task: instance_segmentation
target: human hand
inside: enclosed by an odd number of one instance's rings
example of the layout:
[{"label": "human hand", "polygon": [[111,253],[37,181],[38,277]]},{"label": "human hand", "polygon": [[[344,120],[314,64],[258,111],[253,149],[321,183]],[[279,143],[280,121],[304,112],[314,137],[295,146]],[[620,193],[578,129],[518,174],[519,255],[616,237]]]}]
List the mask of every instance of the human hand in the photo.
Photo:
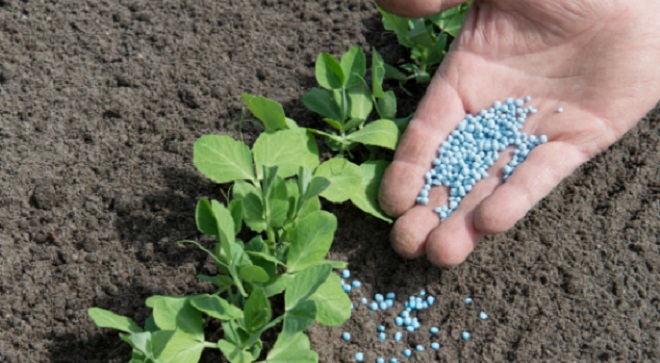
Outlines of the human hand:
[{"label": "human hand", "polygon": [[[561,181],[579,166],[612,144],[635,125],[660,100],[660,23],[656,18],[660,11],[660,2],[656,0],[584,0],[580,1],[558,0],[481,1],[475,0],[469,11],[461,31],[434,77],[410,124],[382,181],[379,195],[381,207],[390,215],[398,218],[391,233],[393,248],[402,255],[411,258],[426,255],[435,265],[450,266],[463,262],[484,235],[508,230]],[[428,205],[415,205],[415,201],[424,183],[424,174],[430,169],[440,144],[466,115],[488,107],[497,99],[532,96],[531,105],[539,111],[526,120],[522,132],[548,136],[548,143],[537,146],[504,184],[501,169],[511,157],[512,151],[506,149],[489,171],[489,177],[480,181],[463,200],[456,211],[442,223],[432,208],[447,204],[448,193],[445,187],[432,187]],[[401,16],[424,17],[459,4],[464,1],[420,0],[376,0],[382,8]],[[566,111],[557,114],[558,106]]]}]

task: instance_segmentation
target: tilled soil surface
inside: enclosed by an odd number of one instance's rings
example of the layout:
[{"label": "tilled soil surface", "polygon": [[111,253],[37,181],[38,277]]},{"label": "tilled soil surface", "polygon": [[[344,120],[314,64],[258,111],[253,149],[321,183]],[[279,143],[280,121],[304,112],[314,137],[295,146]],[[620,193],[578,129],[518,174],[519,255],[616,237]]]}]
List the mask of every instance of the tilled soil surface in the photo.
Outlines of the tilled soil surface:
[{"label": "tilled soil surface", "polygon": [[[397,61],[400,51],[383,32],[373,4],[366,0],[311,1],[297,0],[140,0],[94,1],[0,0],[0,362],[128,362],[130,351],[114,332],[95,328],[85,310],[96,305],[143,322],[148,313],[143,300],[154,294],[188,294],[208,291],[209,287],[196,281],[195,274],[207,272],[211,264],[203,253],[175,246],[178,240],[199,238],[194,221],[194,206],[199,197],[219,196],[218,188],[196,172],[192,164],[192,143],[203,134],[222,132],[252,142],[258,131],[247,122],[239,126],[242,110],[240,94],[245,91],[281,100],[289,116],[304,124],[320,126],[319,120],[303,109],[298,99],[314,85],[314,61],[319,51],[339,54],[352,45],[375,46],[391,61]],[[447,270],[397,257],[386,242],[389,226],[347,206],[325,206],[338,215],[339,227],[331,257],[349,261],[354,275],[364,286],[352,294],[357,305],[352,319],[342,328],[312,327],[309,335],[323,362],[351,362],[356,351],[364,351],[368,363],[377,356],[401,358],[404,347],[430,343],[428,326],[439,325],[441,350],[417,353],[407,362],[449,361],[656,361],[660,359],[659,278],[660,109],[654,110],[616,145],[579,169],[507,233],[487,238],[463,266]],[[398,343],[376,339],[376,326],[386,324],[388,336],[394,331],[391,318],[402,309],[403,298],[422,289],[437,297],[435,306],[418,314],[424,328]],[[391,290],[400,296],[394,308],[384,313],[374,313],[359,303],[359,298]],[[223,361],[217,354],[208,352],[202,361]],[[349,344],[339,338],[343,330],[353,333]],[[459,339],[463,330],[473,333],[470,341]],[[477,318],[481,310],[489,314],[487,321]],[[413,99],[401,110],[412,112]],[[471,306],[463,302],[468,295],[475,299]]]}]

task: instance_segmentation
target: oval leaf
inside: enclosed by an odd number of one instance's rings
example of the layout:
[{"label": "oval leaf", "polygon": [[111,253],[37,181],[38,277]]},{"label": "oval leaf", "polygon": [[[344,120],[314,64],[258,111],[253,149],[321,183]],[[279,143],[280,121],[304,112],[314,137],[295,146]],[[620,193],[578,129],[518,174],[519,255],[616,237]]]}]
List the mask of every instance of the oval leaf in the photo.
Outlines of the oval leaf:
[{"label": "oval leaf", "polygon": [[317,58],[315,66],[315,73],[317,81],[321,86],[327,89],[339,89],[343,86],[345,79],[344,73],[340,64],[331,54],[325,53],[320,53]]},{"label": "oval leaf", "polygon": [[368,123],[364,128],[351,134],[347,137],[350,141],[357,142],[364,144],[378,146],[393,150],[395,149],[399,138],[399,131],[397,126],[392,120],[379,120]]},{"label": "oval leaf", "polygon": [[214,318],[222,320],[226,320],[239,319],[243,317],[243,312],[238,308],[218,296],[205,294],[206,295],[201,295],[194,298],[190,301],[191,305],[198,310]]},{"label": "oval leaf", "polygon": [[195,218],[197,227],[199,231],[209,236],[218,237],[218,230],[216,220],[211,207],[211,203],[205,199],[200,199],[196,206]]},{"label": "oval leaf", "polygon": [[276,101],[262,96],[255,96],[245,93],[242,96],[243,101],[256,118],[262,121],[267,132],[268,131],[275,131],[281,129],[286,128],[286,117],[282,105]]},{"label": "oval leaf", "polygon": [[285,310],[289,311],[295,308],[298,304],[302,303],[310,296],[315,293],[319,286],[320,286],[326,281],[332,270],[330,266],[326,264],[321,264],[310,267],[295,274],[293,280],[289,284],[285,292]]},{"label": "oval leaf", "polygon": [[349,112],[348,116],[353,119],[367,120],[373,108],[373,103],[370,89],[363,80],[359,80],[359,82],[355,84],[350,88],[348,90],[349,108]]},{"label": "oval leaf", "polygon": [[156,295],[148,298],[145,305],[153,309],[153,316],[156,324],[160,330],[179,330],[192,339],[204,340],[202,321],[200,312],[187,303],[191,297],[160,296]]},{"label": "oval leaf", "polygon": [[376,99],[376,105],[377,111],[380,117],[386,119],[393,119],[396,117],[397,107],[397,101],[394,92],[390,90],[384,93],[382,98]]},{"label": "oval leaf", "polygon": [[90,317],[98,327],[105,328],[109,328],[128,333],[139,333],[143,331],[134,321],[127,317],[122,316],[101,308],[91,308],[87,310]]},{"label": "oval leaf", "polygon": [[298,129],[296,130],[284,130],[273,133],[262,133],[257,139],[253,147],[254,157],[257,170],[258,178],[262,179],[263,166],[278,166],[277,175],[283,178],[289,177],[297,173],[299,166],[307,166],[309,150],[306,146],[307,140],[303,137],[304,130]]},{"label": "oval leaf", "polygon": [[251,230],[258,233],[264,231],[267,227],[266,222],[263,217],[263,203],[261,194],[255,186],[243,181],[239,181],[234,184],[233,191],[233,198],[242,200],[243,204],[244,222]]},{"label": "oval leaf", "polygon": [[375,98],[381,98],[384,96],[384,92],[382,86],[384,79],[385,74],[385,70],[384,61],[381,55],[377,52],[375,48],[372,48],[372,62],[371,66],[372,84],[372,93]]},{"label": "oval leaf", "polygon": [[247,265],[239,267],[239,276],[245,281],[249,282],[262,284],[268,282],[269,276],[267,272],[262,268],[258,266],[252,265]]},{"label": "oval leaf", "polygon": [[343,293],[343,289],[341,285],[341,278],[337,275],[331,274],[328,279],[322,284],[311,298],[316,304],[316,321],[327,326],[340,326],[350,318],[351,314],[351,302],[347,294]]},{"label": "oval leaf", "polygon": [[343,120],[340,107],[334,99],[332,94],[330,91],[318,88],[314,88],[301,97],[303,104],[310,110],[326,118],[337,121]]},{"label": "oval leaf", "polygon": [[204,135],[197,140],[194,145],[193,156],[193,160],[194,164],[201,173],[210,179],[217,183],[224,183],[236,180],[247,179],[254,179],[254,175],[252,163],[252,155],[249,148],[242,142],[234,140],[230,137],[225,135]]},{"label": "oval leaf", "polygon": [[358,166],[344,159],[338,158],[333,158],[319,165],[315,172],[315,175],[324,177],[330,181],[329,187],[323,191],[320,195],[330,201],[337,203],[343,202],[351,198],[360,188],[362,178],[362,174]]},{"label": "oval leaf", "polygon": [[366,57],[360,46],[353,46],[348,52],[343,55],[340,62],[345,78],[345,87],[350,87],[359,83],[362,83],[366,72]]},{"label": "oval leaf", "polygon": [[318,363],[318,354],[310,349],[310,342],[306,335],[302,332],[294,335],[280,334],[275,344],[268,354],[266,363]]},{"label": "oval leaf", "polygon": [[269,301],[263,289],[261,287],[253,290],[248,299],[246,300],[244,308],[244,324],[249,333],[253,333],[257,332],[269,322],[270,322],[272,313]]},{"label": "oval leaf", "polygon": [[316,264],[322,260],[328,252],[332,243],[337,225],[336,217],[332,214],[324,211],[318,211],[312,213],[305,217],[300,219],[295,227],[291,232],[291,242],[287,256],[287,264],[289,272],[299,271]]},{"label": "oval leaf", "polygon": [[392,221],[381,209],[378,203],[378,193],[382,177],[389,163],[390,162],[380,160],[366,162],[359,167],[363,176],[361,190],[351,197],[351,202],[361,210],[385,221],[391,223]]}]

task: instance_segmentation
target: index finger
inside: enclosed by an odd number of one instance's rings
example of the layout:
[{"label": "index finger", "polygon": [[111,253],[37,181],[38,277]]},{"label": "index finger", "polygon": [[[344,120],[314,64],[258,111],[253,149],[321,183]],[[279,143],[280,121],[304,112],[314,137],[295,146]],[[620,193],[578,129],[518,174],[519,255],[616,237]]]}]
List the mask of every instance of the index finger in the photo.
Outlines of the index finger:
[{"label": "index finger", "polygon": [[380,205],[387,214],[397,217],[414,206],[418,194],[424,184],[424,176],[431,166],[440,145],[466,115],[462,101],[457,92],[441,74],[437,74],[432,81],[426,93],[399,144],[392,163],[386,171],[381,183],[379,198]]}]

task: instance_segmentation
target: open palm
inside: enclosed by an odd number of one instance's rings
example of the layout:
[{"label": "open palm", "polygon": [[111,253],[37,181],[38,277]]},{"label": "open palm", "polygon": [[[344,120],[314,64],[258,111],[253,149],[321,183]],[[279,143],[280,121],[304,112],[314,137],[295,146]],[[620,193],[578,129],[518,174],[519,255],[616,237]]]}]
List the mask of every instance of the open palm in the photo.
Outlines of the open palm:
[{"label": "open palm", "polygon": [[[660,13],[660,2],[653,0],[590,0],[574,1],[520,0],[516,1],[475,1],[470,9],[461,32],[430,85],[398,148],[393,162],[386,172],[380,190],[380,204],[388,214],[398,218],[392,231],[391,238],[394,248],[405,257],[417,257],[426,253],[432,262],[439,265],[454,265],[464,261],[485,233],[498,233],[509,229],[560,182],[580,165],[607,148],[631,128],[660,98],[660,24],[655,17]],[[530,134],[547,135],[550,142],[536,147],[504,184],[500,170],[510,159],[513,150],[506,150],[489,172],[490,176],[479,182],[450,217],[441,223],[433,208],[447,203],[448,194],[446,188],[432,188],[428,206],[414,204],[439,145],[466,115],[488,107],[497,99],[532,96],[530,104],[540,111],[528,118],[522,131]],[[402,16],[421,17],[455,5],[462,1],[416,0],[381,0],[379,5]],[[560,106],[566,112],[557,113]]]}]

